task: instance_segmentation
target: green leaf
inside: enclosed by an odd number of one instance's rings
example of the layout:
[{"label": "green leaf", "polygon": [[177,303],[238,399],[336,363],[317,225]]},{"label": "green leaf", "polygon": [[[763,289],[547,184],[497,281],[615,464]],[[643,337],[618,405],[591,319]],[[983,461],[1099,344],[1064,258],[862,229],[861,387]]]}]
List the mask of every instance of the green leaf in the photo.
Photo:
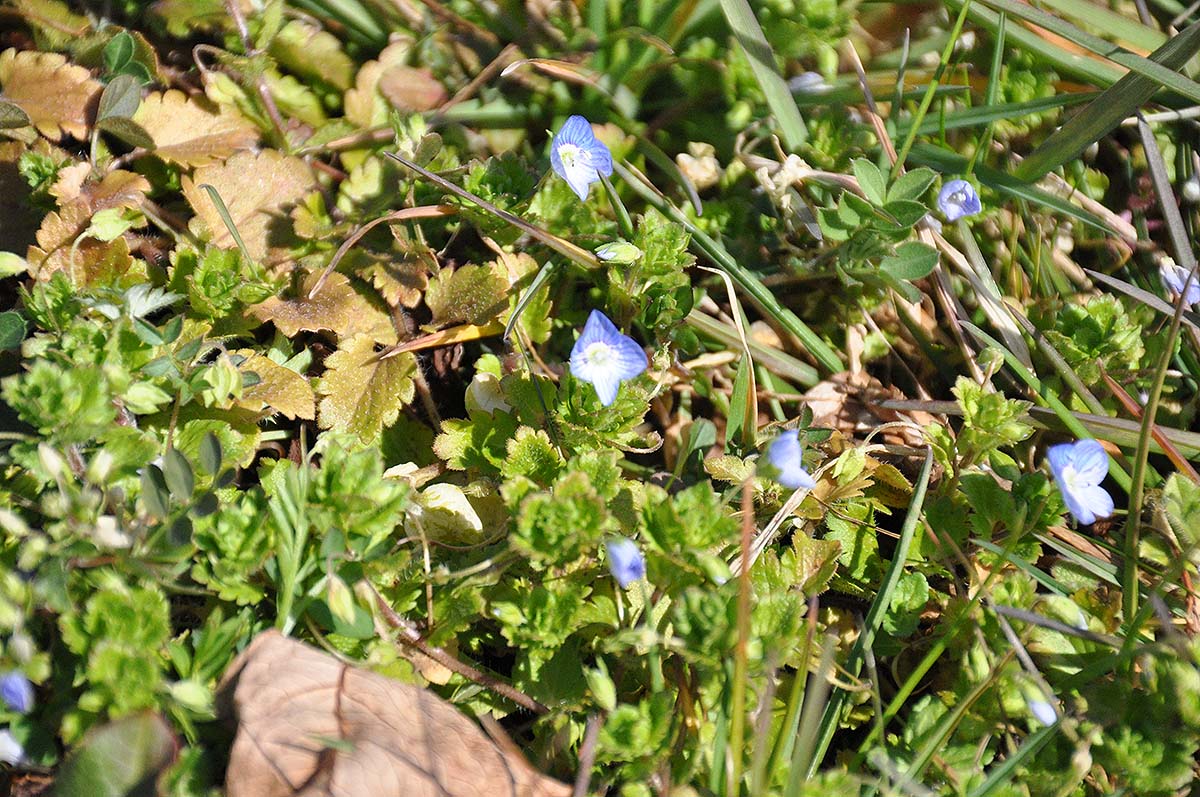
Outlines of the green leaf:
[{"label": "green leaf", "polygon": [[156,147],[153,139],[150,135],[142,126],[130,119],[122,116],[113,116],[97,121],[97,127],[101,130],[110,133],[129,145],[152,151]]},{"label": "green leaf", "polygon": [[8,129],[25,127],[32,124],[31,120],[27,113],[17,105],[11,102],[5,101],[0,101],[0,129]]},{"label": "green leaf", "polygon": [[862,158],[852,161],[852,168],[855,176],[868,201],[877,206],[883,206],[886,196],[886,182],[883,174],[875,164]]},{"label": "green leaf", "polygon": [[210,432],[202,436],[199,448],[199,460],[201,468],[208,474],[215,475],[220,469],[222,462],[222,451],[220,441],[216,436]]},{"label": "green leaf", "polygon": [[107,119],[120,118],[128,119],[133,116],[141,102],[141,84],[136,78],[129,75],[118,75],[103,90],[99,103],[96,120],[98,123]]},{"label": "green leaf", "polygon": [[881,269],[897,279],[911,282],[923,278],[931,273],[938,261],[938,254],[936,250],[925,244],[918,242],[906,242],[896,247],[896,254],[883,258],[880,264]]},{"label": "green leaf", "polygon": [[194,489],[194,475],[191,467],[186,458],[176,448],[170,448],[164,457],[163,472],[166,484],[171,494],[177,501],[186,502],[191,499]]},{"label": "green leaf", "polygon": [[17,349],[25,339],[26,327],[24,319],[18,312],[9,310],[0,313],[0,350]]},{"label": "green leaf", "polygon": [[118,720],[90,730],[56,774],[54,792],[59,797],[153,797],[158,794],[157,782],[175,757],[176,741],[167,723],[155,713],[145,712]]},{"label": "green leaf", "polygon": [[135,41],[129,33],[122,31],[112,37],[106,45],[103,52],[103,59],[106,71],[111,74],[118,74],[133,60],[135,52]]},{"label": "green leaf", "polygon": [[936,173],[926,167],[921,167],[906,172],[896,179],[888,190],[886,199],[888,203],[901,200],[919,201],[936,177]]},{"label": "green leaf", "polygon": [[442,269],[429,282],[425,297],[426,302],[433,314],[433,324],[442,327],[458,323],[483,324],[495,319],[507,308],[508,282],[499,265],[472,265],[463,266],[453,270]]},{"label": "green leaf", "polygon": [[169,492],[162,471],[155,465],[149,465],[141,472],[141,496],[147,511],[155,517],[164,518],[169,514]]}]

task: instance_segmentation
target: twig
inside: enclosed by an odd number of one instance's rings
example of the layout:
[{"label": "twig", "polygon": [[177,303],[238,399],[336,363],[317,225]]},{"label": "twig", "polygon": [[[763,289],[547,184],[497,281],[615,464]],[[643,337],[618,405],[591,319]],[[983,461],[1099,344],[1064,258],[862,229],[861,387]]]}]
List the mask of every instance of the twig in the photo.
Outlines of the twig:
[{"label": "twig", "polygon": [[[280,145],[286,149],[288,144],[285,129],[285,124],[264,77],[260,74],[255,79],[256,89],[279,139]],[[239,4],[238,0],[225,0],[225,7],[233,20],[237,29],[245,52],[247,56],[252,56],[258,53],[251,40],[246,22]]]},{"label": "twig", "polygon": [[601,717],[593,714],[588,720],[583,741],[579,755],[579,764],[572,797],[583,797],[587,794],[590,783],[590,774],[595,758],[599,732],[602,726]]},{"label": "twig", "polygon": [[399,633],[399,641],[458,675],[512,701],[523,708],[538,714],[545,714],[550,711],[546,706],[510,685],[463,662],[440,648],[431,646],[425,642],[413,624],[397,614],[371,583],[364,581],[374,596],[378,607],[387,623]]}]

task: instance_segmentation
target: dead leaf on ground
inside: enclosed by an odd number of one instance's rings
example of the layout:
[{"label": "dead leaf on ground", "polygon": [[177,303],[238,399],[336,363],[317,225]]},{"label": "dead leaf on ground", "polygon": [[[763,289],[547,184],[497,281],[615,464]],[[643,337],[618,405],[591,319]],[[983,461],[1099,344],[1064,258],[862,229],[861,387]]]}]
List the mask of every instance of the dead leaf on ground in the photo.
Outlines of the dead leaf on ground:
[{"label": "dead leaf on ground", "polygon": [[366,62],[359,70],[355,78],[355,86],[346,91],[344,99],[344,111],[346,119],[361,128],[365,128],[387,123],[389,106],[378,89],[381,78],[388,69],[394,66],[403,66],[413,46],[412,41],[406,38],[400,38],[391,43],[380,52],[376,60]]},{"label": "dead leaf on ground", "polygon": [[38,246],[29,246],[27,254],[31,274],[40,281],[48,280],[57,271],[66,271],[76,286],[109,281],[126,273],[133,264],[126,239],[121,236],[108,243],[89,237],[82,237],[91,222],[91,213],[83,203],[76,202],[62,206],[59,211],[47,214],[36,236]]},{"label": "dead leaf on ground", "polygon": [[0,83],[6,100],[15,104],[25,111],[39,132],[53,141],[60,141],[64,134],[82,140],[87,138],[93,111],[103,87],[85,68],[69,63],[65,56],[59,54],[9,49],[0,54]]},{"label": "dead leaf on ground", "polygon": [[377,359],[374,341],[366,334],[345,341],[337,351],[325,360],[326,372],[319,382],[317,391],[322,397],[319,408],[319,424],[321,428],[353,433],[366,443],[376,440],[383,428],[395,422],[401,409],[414,399],[415,391],[413,377],[418,366],[414,354],[408,351],[384,360]]},{"label": "dead leaf on ground", "polygon": [[123,170],[110,171],[99,181],[90,180],[92,172],[91,165],[85,161],[64,168],[59,171],[58,179],[50,189],[51,194],[57,197],[62,205],[79,202],[92,214],[105,209],[138,207],[151,189],[149,181],[141,175]]},{"label": "dead leaf on ground", "polygon": [[378,86],[379,91],[396,110],[423,112],[433,110],[445,103],[449,96],[445,88],[428,69],[396,65],[385,70],[379,79]]},{"label": "dead leaf on ground", "polygon": [[246,358],[239,368],[243,372],[254,372],[261,381],[244,389],[241,397],[238,401],[239,405],[255,410],[261,409],[263,405],[292,419],[300,418],[310,420],[315,419],[316,396],[308,381],[304,376],[249,349],[242,349],[234,353]]},{"label": "dead leaf on ground", "polygon": [[906,421],[913,424],[913,428],[898,428],[883,432],[884,442],[922,448],[926,442],[919,427],[927,427],[937,422],[935,417],[923,411],[900,412],[879,407],[878,402],[905,399],[904,393],[894,387],[886,387],[877,379],[864,372],[841,372],[817,384],[805,394],[805,401],[814,414],[813,426],[836,429],[851,438],[874,429],[883,423]]},{"label": "dead leaf on ground", "polygon": [[183,193],[197,214],[199,223],[208,230],[214,245],[228,249],[236,245],[232,236],[206,191],[199,187],[204,184],[213,186],[227,207],[231,217],[251,256],[259,260],[283,260],[295,238],[287,211],[317,185],[312,169],[302,160],[271,149],[257,153],[239,152],[224,162],[198,168],[192,177],[184,177],[182,183]]},{"label": "dead leaf on ground", "polygon": [[310,300],[307,294],[319,275],[310,275],[293,297],[273,297],[247,309],[248,314],[264,322],[271,321],[286,336],[293,337],[301,331],[315,331],[330,330],[336,332],[341,340],[365,334],[374,342],[393,345],[397,340],[394,326],[387,311],[358,291],[346,276],[335,272],[328,279],[320,292]]},{"label": "dead leaf on ground", "polygon": [[162,159],[184,166],[203,166],[230,156],[236,152],[253,146],[258,140],[258,131],[252,123],[231,107],[216,105],[204,97],[190,97],[177,90],[170,90],[164,93],[152,93],[144,99],[132,118],[149,133],[155,144],[155,154]]},{"label": "dead leaf on ground", "polygon": [[499,317],[502,312],[507,309],[509,284],[504,268],[498,262],[485,265],[469,264],[453,270],[442,269],[430,280],[425,297],[433,315],[432,326],[439,327],[457,323],[482,324]]},{"label": "dead leaf on ground", "polygon": [[226,777],[226,797],[414,797],[421,795],[444,797],[567,797],[571,788],[536,771],[527,762],[483,733],[472,721],[432,692],[343,664],[331,656],[270,630],[259,635],[235,660],[222,678],[219,695],[222,716],[237,718],[238,725]]}]

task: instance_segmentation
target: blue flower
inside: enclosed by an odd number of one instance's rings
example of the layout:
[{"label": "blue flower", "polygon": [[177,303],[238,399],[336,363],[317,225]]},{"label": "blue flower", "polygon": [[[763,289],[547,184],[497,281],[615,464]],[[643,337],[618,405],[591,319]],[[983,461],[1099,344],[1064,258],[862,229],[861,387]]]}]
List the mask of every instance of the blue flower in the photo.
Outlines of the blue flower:
[{"label": "blue flower", "polygon": [[1190,307],[1200,301],[1200,274],[1190,279],[1191,273],[1186,269],[1177,265],[1173,262],[1164,262],[1159,269],[1163,281],[1168,290],[1176,296],[1183,296],[1185,305]]},{"label": "blue flower", "polygon": [[1047,452],[1048,461],[1054,478],[1070,512],[1080,524],[1089,525],[1099,518],[1109,517],[1114,511],[1113,499],[1105,489],[1100,486],[1108,471],[1108,455],[1100,443],[1093,439],[1085,439],[1074,443],[1066,443],[1053,446]]},{"label": "blue flower", "polygon": [[25,752],[22,745],[13,735],[8,728],[0,729],[0,763],[12,765],[18,765],[25,759]]},{"label": "blue flower", "polygon": [[24,674],[19,671],[15,670],[0,676],[0,697],[11,710],[24,714],[32,709],[34,702],[34,694],[32,686]]},{"label": "blue flower", "polygon": [[583,330],[575,342],[570,358],[571,373],[577,378],[593,385],[602,404],[607,407],[614,402],[621,382],[635,378],[648,368],[648,360],[646,354],[636,341],[620,332],[611,321],[600,311],[592,310]]},{"label": "blue flower", "polygon": [[591,184],[600,181],[601,176],[611,176],[613,169],[612,158],[609,149],[595,137],[590,123],[582,116],[572,114],[553,138],[551,149],[551,164],[554,171],[564,179],[581,200],[586,200]]},{"label": "blue flower", "polygon": [[952,222],[962,218],[974,215],[981,211],[981,202],[975,189],[968,181],[961,179],[956,179],[945,183],[938,196],[937,205],[948,221]]},{"label": "blue flower", "polygon": [[626,538],[617,538],[606,543],[606,548],[608,555],[610,572],[622,588],[626,588],[632,583],[644,577],[646,572],[644,557],[634,542]]},{"label": "blue flower", "polygon": [[1027,705],[1034,717],[1044,726],[1050,726],[1056,723],[1058,718],[1055,708],[1049,703],[1043,700],[1027,698]]},{"label": "blue flower", "polygon": [[792,489],[812,489],[817,485],[802,464],[802,451],[797,430],[789,430],[780,434],[770,445],[767,451],[767,459],[777,473],[776,480],[785,487]]}]

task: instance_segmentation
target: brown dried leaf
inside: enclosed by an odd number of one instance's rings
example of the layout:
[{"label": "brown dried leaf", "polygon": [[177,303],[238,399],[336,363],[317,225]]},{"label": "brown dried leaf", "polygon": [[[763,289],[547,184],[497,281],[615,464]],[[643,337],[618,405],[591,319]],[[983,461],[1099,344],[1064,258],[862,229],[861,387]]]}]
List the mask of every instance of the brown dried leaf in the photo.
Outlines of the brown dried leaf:
[{"label": "brown dried leaf", "polygon": [[418,304],[428,283],[429,260],[407,257],[397,259],[395,255],[379,254],[356,248],[341,262],[349,271],[370,280],[389,306],[401,305],[411,308]]},{"label": "brown dried leaf", "polygon": [[360,69],[355,78],[355,87],[346,91],[344,101],[345,118],[359,127],[365,128],[387,123],[388,113],[388,105],[378,90],[381,77],[392,66],[402,66],[412,48],[412,41],[401,37],[383,49],[376,60],[366,62]]},{"label": "brown dried leaf", "polygon": [[379,79],[378,90],[396,110],[423,112],[433,110],[442,105],[449,98],[445,88],[428,69],[396,65],[385,70]]},{"label": "brown dried leaf", "polygon": [[482,324],[497,318],[508,306],[507,296],[509,284],[504,268],[497,262],[486,265],[466,265],[452,271],[445,269],[438,272],[430,282],[426,294],[426,301],[432,312],[434,326],[444,326],[456,323]]},{"label": "brown dried leaf", "polygon": [[183,192],[216,246],[230,249],[236,243],[207,193],[199,186],[207,184],[215,187],[226,207],[252,258],[278,260],[286,257],[288,248],[295,238],[287,211],[315,186],[315,178],[309,166],[301,159],[285,155],[275,149],[258,152],[239,152],[223,163],[199,167],[191,178],[184,176],[182,182]]},{"label": "brown dried leaf", "polygon": [[64,134],[82,140],[88,137],[90,120],[103,86],[93,79],[89,70],[67,62],[65,56],[59,54],[9,49],[0,54],[0,82],[6,99],[23,109],[41,134],[54,141],[59,141]]},{"label": "brown dried leaf", "polygon": [[308,420],[315,420],[316,396],[307,379],[302,375],[273,361],[268,358],[249,349],[243,349],[235,353],[246,358],[240,367],[240,371],[256,373],[260,380],[257,384],[245,388],[238,402],[241,406],[258,411],[264,404],[272,410],[292,419],[300,418]]},{"label": "brown dried leaf", "polygon": [[259,635],[231,664],[218,690],[222,715],[237,717],[238,727],[226,776],[226,797],[414,797],[432,795],[443,797],[565,797],[571,793],[569,786],[540,774],[516,753],[485,735],[472,721],[432,692],[338,662],[336,658],[270,630]]},{"label": "brown dried leaf", "polygon": [[325,361],[327,370],[318,385],[318,392],[322,397],[319,409],[319,424],[321,428],[353,433],[366,443],[377,441],[382,428],[395,422],[402,407],[412,401],[415,394],[413,376],[417,368],[416,356],[409,351],[383,360],[378,360],[374,342],[369,335],[360,335],[349,340]]},{"label": "brown dried leaf", "polygon": [[301,331],[333,330],[342,340],[362,335],[374,342],[392,344],[398,340],[389,313],[357,291],[346,276],[335,272],[328,279],[320,292],[312,300],[306,297],[319,275],[310,275],[295,296],[290,298],[273,297],[248,309],[248,313],[264,322],[271,321],[286,336],[293,337]]},{"label": "brown dried leaf", "polygon": [[814,415],[813,426],[837,429],[848,437],[876,428],[882,423],[907,421],[913,424],[912,428],[890,430],[883,435],[887,442],[919,447],[925,444],[920,428],[937,423],[936,418],[927,413],[918,411],[902,413],[877,406],[878,402],[906,398],[896,387],[887,387],[863,370],[857,373],[841,372],[817,384],[805,394],[805,400]]},{"label": "brown dried leaf", "polygon": [[114,208],[132,208],[140,206],[151,186],[146,178],[136,173],[120,170],[107,173],[100,182],[88,182],[91,172],[91,165],[85,161],[60,169],[56,183],[50,188],[50,193],[60,200],[60,204],[81,203],[91,213]]},{"label": "brown dried leaf", "polygon": [[168,161],[185,166],[202,166],[225,158],[240,150],[248,149],[258,141],[259,135],[255,126],[234,109],[225,105],[218,106],[204,97],[189,97],[179,90],[170,90],[165,93],[152,93],[143,100],[133,118],[152,138],[156,146],[155,154]]},{"label": "brown dried leaf", "polygon": [[75,202],[63,206],[60,211],[48,213],[36,235],[38,246],[29,246],[27,257],[31,274],[38,280],[48,280],[54,272],[62,270],[67,272],[74,284],[80,286],[100,281],[108,281],[127,272],[133,264],[126,240],[123,236],[106,243],[90,237],[80,237],[91,222],[91,213],[83,203]]}]

